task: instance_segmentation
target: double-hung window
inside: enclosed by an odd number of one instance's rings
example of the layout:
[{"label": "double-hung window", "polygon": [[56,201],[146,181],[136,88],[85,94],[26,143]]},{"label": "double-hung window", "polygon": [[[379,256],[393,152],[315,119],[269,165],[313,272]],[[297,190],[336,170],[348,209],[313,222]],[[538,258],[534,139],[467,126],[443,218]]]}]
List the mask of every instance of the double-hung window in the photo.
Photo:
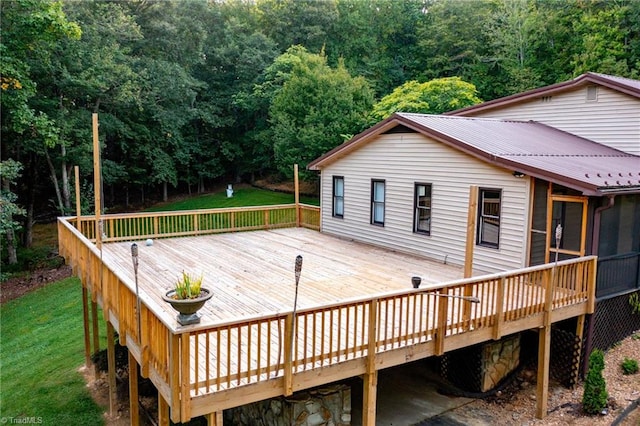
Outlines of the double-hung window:
[{"label": "double-hung window", "polygon": [[385,207],[385,180],[372,180],[371,193],[371,223],[377,225],[384,225]]},{"label": "double-hung window", "polygon": [[333,217],[342,218],[344,217],[344,177],[340,176],[333,176],[333,194],[332,215]]},{"label": "double-hung window", "polygon": [[417,183],[416,182],[414,192],[414,232],[419,233],[430,234],[431,230],[431,206],[432,198],[431,193],[432,191],[431,184]]},{"label": "double-hung window", "polygon": [[477,244],[480,245],[495,248],[499,248],[499,240],[501,205],[501,190],[497,189],[482,189],[481,187],[479,194],[478,228],[477,231]]}]

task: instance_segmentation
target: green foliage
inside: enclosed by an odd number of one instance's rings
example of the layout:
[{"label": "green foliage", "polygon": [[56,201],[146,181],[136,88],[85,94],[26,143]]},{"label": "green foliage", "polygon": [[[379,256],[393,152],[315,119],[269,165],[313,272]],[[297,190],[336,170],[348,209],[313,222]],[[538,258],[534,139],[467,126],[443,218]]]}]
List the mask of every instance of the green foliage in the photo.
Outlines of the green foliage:
[{"label": "green foliage", "polygon": [[[326,57],[301,51],[297,54],[299,61],[293,63],[291,75],[274,98],[269,110],[276,165],[282,176],[292,177],[292,164],[299,164],[302,171],[309,162],[338,145],[342,142],[341,134],[356,133],[364,128],[366,116],[373,103],[373,95],[366,81],[360,77],[352,77],[341,63],[335,70],[326,64]],[[311,177],[303,172],[301,176]]]},{"label": "green foliage", "polygon": [[632,359],[625,357],[621,364],[621,368],[624,375],[628,375],[637,373],[639,370],[638,360]]},{"label": "green foliage", "polygon": [[604,354],[601,350],[597,349],[591,353],[589,360],[589,364],[587,376],[585,380],[582,402],[583,410],[589,414],[597,414],[606,408],[608,396],[605,380],[603,376],[604,364]]},{"label": "green foliage", "polygon": [[8,230],[18,230],[21,224],[15,220],[15,216],[25,215],[26,211],[16,204],[17,196],[11,189],[11,185],[14,184],[20,175],[22,168],[21,164],[11,159],[0,162],[0,179],[2,183],[0,186],[0,236],[5,235]]},{"label": "green foliage", "polygon": [[42,419],[42,424],[103,424],[103,409],[96,404],[87,389],[85,381],[77,369],[84,361],[81,292],[80,281],[76,278],[71,278],[49,285],[5,304],[0,307],[2,320],[0,338],[0,358],[2,362],[2,387],[4,395],[12,396],[0,398],[0,408],[3,418],[33,417]]},{"label": "green foliage", "polygon": [[175,298],[180,300],[196,298],[200,296],[201,289],[201,285],[203,281],[203,276],[196,277],[184,271],[183,271],[181,277],[177,281],[174,288],[175,290]]},{"label": "green foliage", "polygon": [[370,115],[372,123],[385,119],[395,112],[403,112],[437,114],[473,105],[482,102],[477,96],[477,91],[474,85],[463,81],[457,77],[436,79],[423,83],[411,81],[405,83],[375,104]]},{"label": "green foliage", "polygon": [[640,316],[640,292],[635,292],[630,295],[628,301],[632,309],[632,313],[635,314],[639,314]]}]

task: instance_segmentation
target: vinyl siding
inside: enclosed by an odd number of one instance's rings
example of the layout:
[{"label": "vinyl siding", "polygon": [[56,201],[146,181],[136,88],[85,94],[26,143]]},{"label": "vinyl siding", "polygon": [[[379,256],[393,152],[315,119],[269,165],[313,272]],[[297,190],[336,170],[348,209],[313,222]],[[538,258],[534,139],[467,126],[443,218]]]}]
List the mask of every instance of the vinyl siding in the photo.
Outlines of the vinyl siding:
[{"label": "vinyl siding", "polygon": [[640,155],[640,100],[602,86],[597,86],[597,101],[587,101],[587,86],[580,89],[555,95],[548,99],[541,98],[524,103],[469,115],[479,117],[537,121],[551,126],[635,155]]},{"label": "vinyl siding", "polygon": [[[500,244],[499,250],[475,245],[474,260],[474,273],[488,273],[523,267],[526,252],[529,180],[514,178],[511,171],[494,167],[419,134],[390,134],[380,136],[359,149],[323,168],[321,176],[322,231],[328,233],[405,252],[421,255],[435,260],[457,265],[464,265],[468,197],[470,185],[502,189]],[[431,235],[413,233],[414,183],[432,183]],[[384,227],[370,224],[371,192],[371,179],[385,180],[385,222]],[[344,176],[344,218],[334,218],[331,214],[332,179],[334,175]]]}]

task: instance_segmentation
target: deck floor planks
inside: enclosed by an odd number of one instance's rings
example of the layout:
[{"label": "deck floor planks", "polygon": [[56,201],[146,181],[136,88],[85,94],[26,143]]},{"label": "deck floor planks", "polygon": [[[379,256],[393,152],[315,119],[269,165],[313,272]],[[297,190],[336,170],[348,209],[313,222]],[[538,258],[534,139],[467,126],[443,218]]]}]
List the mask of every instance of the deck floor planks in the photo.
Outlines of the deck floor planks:
[{"label": "deck floor planks", "polygon": [[[196,275],[204,274],[204,285],[212,289],[215,295],[203,308],[202,323],[225,321],[245,317],[292,311],[295,292],[294,266],[295,258],[300,253],[304,258],[298,293],[298,309],[307,308],[385,292],[410,288],[410,277],[418,273],[423,276],[423,286],[459,279],[462,275],[461,268],[432,261],[417,256],[398,253],[300,228],[285,228],[273,230],[245,232],[154,240],[153,245],[149,247],[138,241],[139,253],[138,281],[141,291],[165,308],[165,322],[175,321],[175,313],[162,299],[162,294],[170,289],[183,270]],[[103,258],[124,276],[134,279],[130,242],[103,244]]]}]

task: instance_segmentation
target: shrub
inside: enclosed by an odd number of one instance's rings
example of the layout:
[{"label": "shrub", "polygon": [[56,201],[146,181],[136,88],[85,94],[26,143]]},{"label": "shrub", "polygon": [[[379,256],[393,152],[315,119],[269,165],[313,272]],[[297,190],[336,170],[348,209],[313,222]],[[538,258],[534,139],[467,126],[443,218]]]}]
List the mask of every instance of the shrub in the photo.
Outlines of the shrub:
[{"label": "shrub", "polygon": [[626,358],[626,356],[624,360],[621,364],[621,367],[624,375],[628,375],[636,373],[640,370],[639,369],[638,361],[634,359]]},{"label": "shrub", "polygon": [[589,364],[587,376],[585,382],[582,403],[584,411],[589,414],[596,414],[600,413],[606,408],[608,396],[606,388],[606,383],[602,373],[604,368],[604,354],[601,350],[597,349],[591,353],[589,360]]}]

